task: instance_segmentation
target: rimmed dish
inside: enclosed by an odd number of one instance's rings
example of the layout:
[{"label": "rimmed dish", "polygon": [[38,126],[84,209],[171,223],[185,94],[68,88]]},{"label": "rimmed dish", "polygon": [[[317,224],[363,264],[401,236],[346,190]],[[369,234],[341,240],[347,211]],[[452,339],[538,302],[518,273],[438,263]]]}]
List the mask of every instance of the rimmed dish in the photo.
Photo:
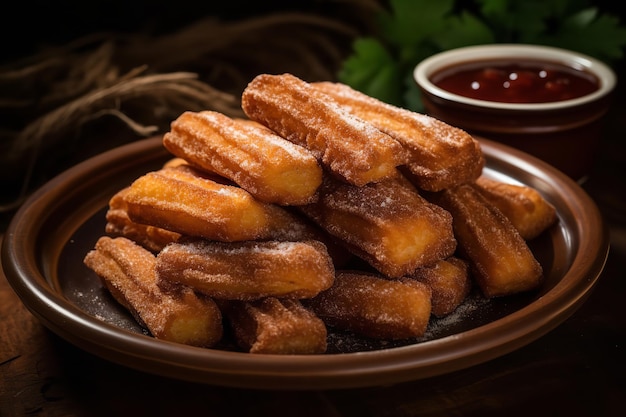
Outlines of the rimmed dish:
[{"label": "rimmed dish", "polygon": [[331,335],[332,353],[306,356],[254,355],[228,349],[203,349],[161,341],[148,335],[106,294],[98,280],[82,263],[83,256],[103,233],[105,207],[111,195],[138,176],[163,164],[169,157],[158,137],[117,148],[82,163],[58,176],[33,194],[14,217],[3,239],[2,264],[10,284],[26,306],[44,325],[71,343],[104,359],[147,372],[184,380],[233,387],[268,389],[330,389],[385,385],[435,376],[476,365],[515,350],[540,337],[567,319],[587,298],[600,275],[608,253],[608,233],[597,208],[591,199],[574,181],[538,159],[498,143],[480,139],[487,161],[485,176],[534,186],[558,209],[559,223],[530,245],[546,271],[546,281],[539,292],[487,302],[473,297],[449,318],[433,322],[426,338],[396,344],[368,343],[339,334]]}]

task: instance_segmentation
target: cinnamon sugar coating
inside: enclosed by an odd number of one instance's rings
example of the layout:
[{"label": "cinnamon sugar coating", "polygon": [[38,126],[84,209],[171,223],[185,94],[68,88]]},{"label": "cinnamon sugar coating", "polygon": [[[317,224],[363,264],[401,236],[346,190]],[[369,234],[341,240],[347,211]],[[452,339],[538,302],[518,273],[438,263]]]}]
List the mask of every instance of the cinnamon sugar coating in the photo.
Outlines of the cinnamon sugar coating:
[{"label": "cinnamon sugar coating", "polygon": [[244,300],[252,300],[268,297],[303,298],[312,297],[331,286],[334,279],[334,267],[325,246],[321,242],[315,241],[285,242],[276,241],[242,242],[225,243],[202,240],[186,240],[170,244],[158,254],[156,268],[159,282],[184,284],[217,299]]},{"label": "cinnamon sugar coating", "polygon": [[383,274],[392,277],[399,277],[413,272],[416,268],[434,263],[453,254],[456,247],[450,214],[440,207],[425,200],[405,178],[399,175],[392,178],[362,187],[358,187],[327,177],[320,188],[320,196],[317,202],[300,207],[303,213],[315,221],[330,234],[337,237],[354,253],[368,262]]},{"label": "cinnamon sugar coating", "polygon": [[407,167],[412,179],[418,188],[429,191],[439,191],[462,183],[474,181],[481,173],[485,163],[479,143],[471,135],[460,129],[426,115],[414,112],[388,104],[353,89],[346,84],[327,82],[319,82],[311,84],[317,89],[330,97],[352,114],[370,123],[400,142],[410,155]]},{"label": "cinnamon sugar coating", "polygon": [[218,112],[211,111],[191,112],[187,111],[171,123],[171,130],[164,135],[163,144],[172,154],[182,158],[192,164],[210,172],[214,172],[233,181],[260,201],[285,205],[305,204],[314,200],[316,191],[322,180],[322,171],[315,157],[306,149],[286,140],[260,124],[231,118]]},{"label": "cinnamon sugar coating", "polygon": [[469,272],[467,263],[462,259],[455,257],[451,257],[446,259],[441,260],[430,266],[419,268],[407,277],[413,279],[425,284],[431,289],[432,295],[432,314],[438,317],[443,317],[453,312],[465,299],[471,290],[472,282]]},{"label": "cinnamon sugar coating", "polygon": [[527,186],[505,183],[482,176],[476,180],[476,188],[481,194],[501,211],[513,224],[524,239],[529,240],[533,239],[541,234],[549,227],[556,222],[557,218],[555,207],[545,200],[537,190]]},{"label": "cinnamon sugar coating", "polygon": [[157,279],[155,271],[155,255],[125,237],[111,238],[103,235],[97,242],[94,249],[85,256],[84,263],[97,274],[115,299],[131,313],[139,323],[146,327],[155,338],[190,345],[206,347],[212,346],[220,340],[223,334],[221,313],[214,301],[207,297],[198,295],[189,288],[181,287],[173,292],[163,292],[157,285]]},{"label": "cinnamon sugar coating", "polygon": [[124,197],[129,217],[132,221],[173,231],[184,235],[195,236],[222,241],[239,241],[287,236],[299,224],[292,215],[279,206],[261,202],[255,199],[246,191],[238,187],[217,182],[188,166],[180,165],[173,168],[165,168],[145,174],[134,181],[130,186]]},{"label": "cinnamon sugar coating", "polygon": [[268,354],[313,354],[326,352],[326,325],[376,339],[408,339],[422,337],[432,317],[446,317],[464,301],[474,282],[486,297],[504,296],[537,288],[542,280],[542,269],[525,242],[546,230],[556,219],[555,209],[532,188],[500,183],[480,177],[485,162],[478,142],[462,131],[430,117],[391,106],[337,83],[308,83],[289,74],[255,77],[242,94],[242,106],[250,119],[235,119],[213,111],[186,112],[173,122],[162,142],[173,156],[160,170],[147,173],[110,198],[105,233],[119,238],[103,237],[84,260],[101,278],[113,296],[158,338],[211,347],[222,337],[221,313],[230,325],[223,347],[236,343],[246,352]]},{"label": "cinnamon sugar coating", "polygon": [[394,175],[397,166],[407,162],[407,153],[397,141],[373,126],[349,113],[335,103],[327,96],[304,81],[290,74],[275,75],[263,74],[254,78],[248,85],[242,95],[242,108],[248,117],[268,127],[283,137],[310,150],[325,167],[354,185],[361,186]]},{"label": "cinnamon sugar coating", "polygon": [[307,304],[327,325],[377,339],[402,339],[422,336],[427,328],[431,313],[431,292],[427,286],[417,281],[409,284],[362,272],[338,271],[333,286],[307,302]]},{"label": "cinnamon sugar coating", "polygon": [[325,352],[327,347],[327,331],[325,323],[313,313],[307,309],[298,300],[269,297],[254,301],[228,301],[221,304],[221,308],[233,331],[237,344],[243,349],[251,353],[276,354],[320,354]]},{"label": "cinnamon sugar coating", "polygon": [[125,237],[138,243],[142,246],[153,252],[158,252],[168,244],[177,240],[180,238],[180,234],[172,231],[157,227],[133,222],[128,215],[128,209],[124,197],[128,191],[128,188],[124,188],[116,193],[109,201],[109,207],[106,213],[107,224],[105,226],[105,231],[108,235]]},{"label": "cinnamon sugar coating", "polygon": [[434,197],[435,201],[451,213],[454,220],[454,232],[463,258],[469,261],[472,268],[473,277],[486,297],[503,296],[535,289],[541,284],[543,273],[542,268],[525,241],[507,217],[481,195],[473,185],[465,184],[443,191]]}]

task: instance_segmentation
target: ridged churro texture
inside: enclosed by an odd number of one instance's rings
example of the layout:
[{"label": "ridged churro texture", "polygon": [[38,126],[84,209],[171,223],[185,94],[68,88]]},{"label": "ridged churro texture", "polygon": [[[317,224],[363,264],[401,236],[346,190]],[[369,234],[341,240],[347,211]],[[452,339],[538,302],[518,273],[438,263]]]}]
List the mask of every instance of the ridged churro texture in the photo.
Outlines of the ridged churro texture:
[{"label": "ridged churro texture", "polygon": [[407,277],[414,279],[423,283],[431,289],[432,295],[432,315],[439,317],[443,317],[453,312],[465,299],[468,295],[472,286],[472,282],[467,263],[462,259],[455,257],[451,257],[439,261],[432,265],[425,267],[419,268]]},{"label": "ridged churro texture", "polygon": [[260,300],[252,301],[228,301],[222,304],[222,309],[232,330],[238,345],[243,349],[251,353],[276,354],[320,354],[326,352],[327,346],[327,330],[324,322],[313,313],[304,307],[299,300],[269,297]]},{"label": "ridged churro texture", "polygon": [[320,196],[317,202],[299,208],[304,213],[329,233],[347,245],[348,249],[367,261],[382,274],[396,278],[413,272],[416,268],[431,264],[452,255],[456,247],[450,214],[440,207],[425,200],[405,178],[399,176],[361,187],[358,187],[327,177],[320,188]]},{"label": "ridged churro texture", "polygon": [[400,142],[411,156],[406,166],[411,178],[419,188],[429,191],[438,191],[462,183],[474,181],[481,173],[485,163],[479,143],[470,135],[464,131],[428,116],[391,105],[359,92],[344,84],[327,82],[312,83],[314,88],[328,95],[350,113],[370,123]]},{"label": "ridged churro texture", "polygon": [[190,345],[206,347],[212,346],[220,340],[223,334],[221,313],[213,299],[198,295],[189,288],[181,287],[171,292],[163,292],[157,284],[157,278],[155,270],[155,256],[146,249],[123,237],[113,238],[103,236],[97,242],[94,249],[85,256],[84,263],[98,275],[112,295],[121,305],[128,309],[138,322],[145,326],[155,338]]},{"label": "ridged churro texture", "polygon": [[334,286],[308,301],[307,305],[328,325],[344,330],[348,330],[369,337],[379,339],[401,339],[422,336],[427,328],[431,313],[431,293],[427,286],[417,281],[407,284],[397,280],[390,280],[376,275],[360,272],[338,271]]},{"label": "ridged churro texture", "polygon": [[334,267],[331,258],[323,244],[317,241],[288,242],[270,241],[225,243],[202,240],[189,240],[170,244],[158,254],[156,268],[160,282],[182,284],[190,286],[201,292],[217,299],[243,300],[247,301],[266,297],[307,298],[314,296],[331,286],[334,280]]},{"label": "ridged churro texture", "polygon": [[536,238],[538,236],[550,226],[556,222],[557,218],[555,207],[545,200],[537,190],[527,186],[505,183],[481,176],[476,182],[477,189],[481,194],[501,211],[513,224],[524,239],[529,240]]},{"label": "ridged churro texture", "polygon": [[308,149],[329,170],[354,185],[360,186],[393,176],[397,166],[407,162],[408,154],[399,142],[370,124],[349,113],[310,84],[290,74],[275,75],[263,74],[254,78],[248,85],[242,95],[242,108],[248,117],[268,127],[283,137]]},{"label": "ridged churro texture", "polygon": [[186,112],[172,122],[170,131],[165,134],[163,140],[164,146],[174,155],[183,158],[190,163],[210,172],[214,172],[233,181],[261,201],[285,205],[305,204],[314,200],[316,191],[322,180],[322,170],[317,161],[310,151],[279,136],[264,126],[257,123],[235,119],[214,111]]},{"label": "ridged churro texture", "polygon": [[134,222],[155,226],[189,236],[195,236],[222,241],[239,241],[269,238],[283,238],[302,225],[292,215],[277,205],[260,202],[246,191],[238,187],[217,182],[188,166],[180,165],[172,168],[165,168],[145,174],[134,181],[130,186],[124,197],[129,217]]},{"label": "ridged churro texture", "polygon": [[124,197],[128,191],[128,188],[124,188],[116,193],[109,201],[109,207],[106,214],[107,223],[105,227],[105,232],[111,236],[122,236],[134,241],[152,252],[158,252],[168,244],[177,240],[180,238],[180,234],[172,231],[153,226],[133,222],[128,215],[128,209]]},{"label": "ridged churro texture", "polygon": [[431,319],[450,315],[470,294],[472,287],[489,299],[536,289],[542,283],[542,268],[527,244],[557,221],[556,210],[533,188],[495,181],[481,176],[485,162],[479,143],[465,132],[430,117],[386,104],[337,82],[308,83],[290,74],[255,76],[242,94],[242,108],[249,118],[232,118],[214,111],[185,112],[173,121],[162,142],[172,156],[160,169],[141,175],[110,198],[104,235],[85,257],[85,264],[99,275],[115,299],[157,338],[202,346],[218,346],[260,354],[314,354],[327,352],[327,326],[337,335],[346,331],[375,339],[421,339]]},{"label": "ridged churro texture", "polygon": [[454,230],[460,252],[471,265],[474,278],[486,297],[504,296],[535,289],[541,284],[543,273],[542,268],[525,241],[507,217],[498,209],[480,194],[473,184],[465,184],[443,191],[435,197],[436,202],[452,214],[454,221]]}]

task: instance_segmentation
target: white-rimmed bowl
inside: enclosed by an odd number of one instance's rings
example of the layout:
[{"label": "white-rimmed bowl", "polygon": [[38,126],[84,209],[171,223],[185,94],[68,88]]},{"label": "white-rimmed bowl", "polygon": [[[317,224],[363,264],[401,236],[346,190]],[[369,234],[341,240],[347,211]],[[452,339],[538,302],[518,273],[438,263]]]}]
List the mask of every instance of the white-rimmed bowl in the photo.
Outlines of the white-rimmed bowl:
[{"label": "white-rimmed bowl", "polygon": [[[414,78],[421,91],[426,113],[441,120],[474,134],[496,140],[539,157],[577,180],[587,176],[594,163],[594,155],[602,130],[602,121],[610,106],[611,95],[616,85],[616,75],[610,67],[597,59],[574,51],[538,45],[516,44],[493,44],[464,47],[436,54],[420,62],[414,69]],[[449,71],[479,62],[489,65],[495,61],[523,64],[529,62],[563,66],[592,75],[597,80],[598,88],[594,92],[577,98],[551,102],[529,103],[517,103],[481,100],[449,92],[435,85],[432,78],[444,70]]]}]

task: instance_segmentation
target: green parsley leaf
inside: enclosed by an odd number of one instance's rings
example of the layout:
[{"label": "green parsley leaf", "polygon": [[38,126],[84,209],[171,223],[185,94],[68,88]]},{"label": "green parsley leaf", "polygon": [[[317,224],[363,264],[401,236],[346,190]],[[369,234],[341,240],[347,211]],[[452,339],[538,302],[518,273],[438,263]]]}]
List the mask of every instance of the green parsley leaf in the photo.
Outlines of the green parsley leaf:
[{"label": "green parsley leaf", "polygon": [[546,36],[542,40],[551,45],[578,51],[608,62],[616,61],[624,56],[624,45],[626,45],[626,27],[619,27],[619,20],[615,17],[608,15],[600,15],[598,9],[590,8],[581,11],[568,17],[564,20],[555,34]]},{"label": "green parsley leaf", "polygon": [[491,29],[475,16],[467,12],[463,12],[459,15],[454,15],[447,18],[444,23],[445,29],[438,34],[437,38],[433,40],[441,51],[465,46],[480,44],[491,43],[496,42]]},{"label": "green parsley leaf", "polygon": [[358,39],[354,42],[352,55],[346,58],[338,75],[338,79],[354,88],[388,103],[418,111],[422,109],[420,93],[412,77],[413,69],[420,61],[437,52],[469,45],[507,42],[551,45],[586,53],[610,64],[623,58],[626,45],[626,29],[615,16],[603,14],[597,9],[589,6],[589,0],[427,0],[389,0],[389,9],[378,14],[379,33],[378,38],[372,37]]},{"label": "green parsley leaf", "polygon": [[442,28],[441,23],[450,12],[454,4],[454,0],[390,0],[390,12],[383,12],[379,17],[379,22],[382,36],[386,41],[395,46],[401,48],[405,46],[412,47],[432,37],[440,32]]},{"label": "green parsley leaf", "polygon": [[339,80],[369,95],[389,103],[400,104],[402,100],[401,76],[396,60],[387,50],[378,39],[371,38],[359,38],[353,44],[354,53],[345,61],[338,75]]}]

